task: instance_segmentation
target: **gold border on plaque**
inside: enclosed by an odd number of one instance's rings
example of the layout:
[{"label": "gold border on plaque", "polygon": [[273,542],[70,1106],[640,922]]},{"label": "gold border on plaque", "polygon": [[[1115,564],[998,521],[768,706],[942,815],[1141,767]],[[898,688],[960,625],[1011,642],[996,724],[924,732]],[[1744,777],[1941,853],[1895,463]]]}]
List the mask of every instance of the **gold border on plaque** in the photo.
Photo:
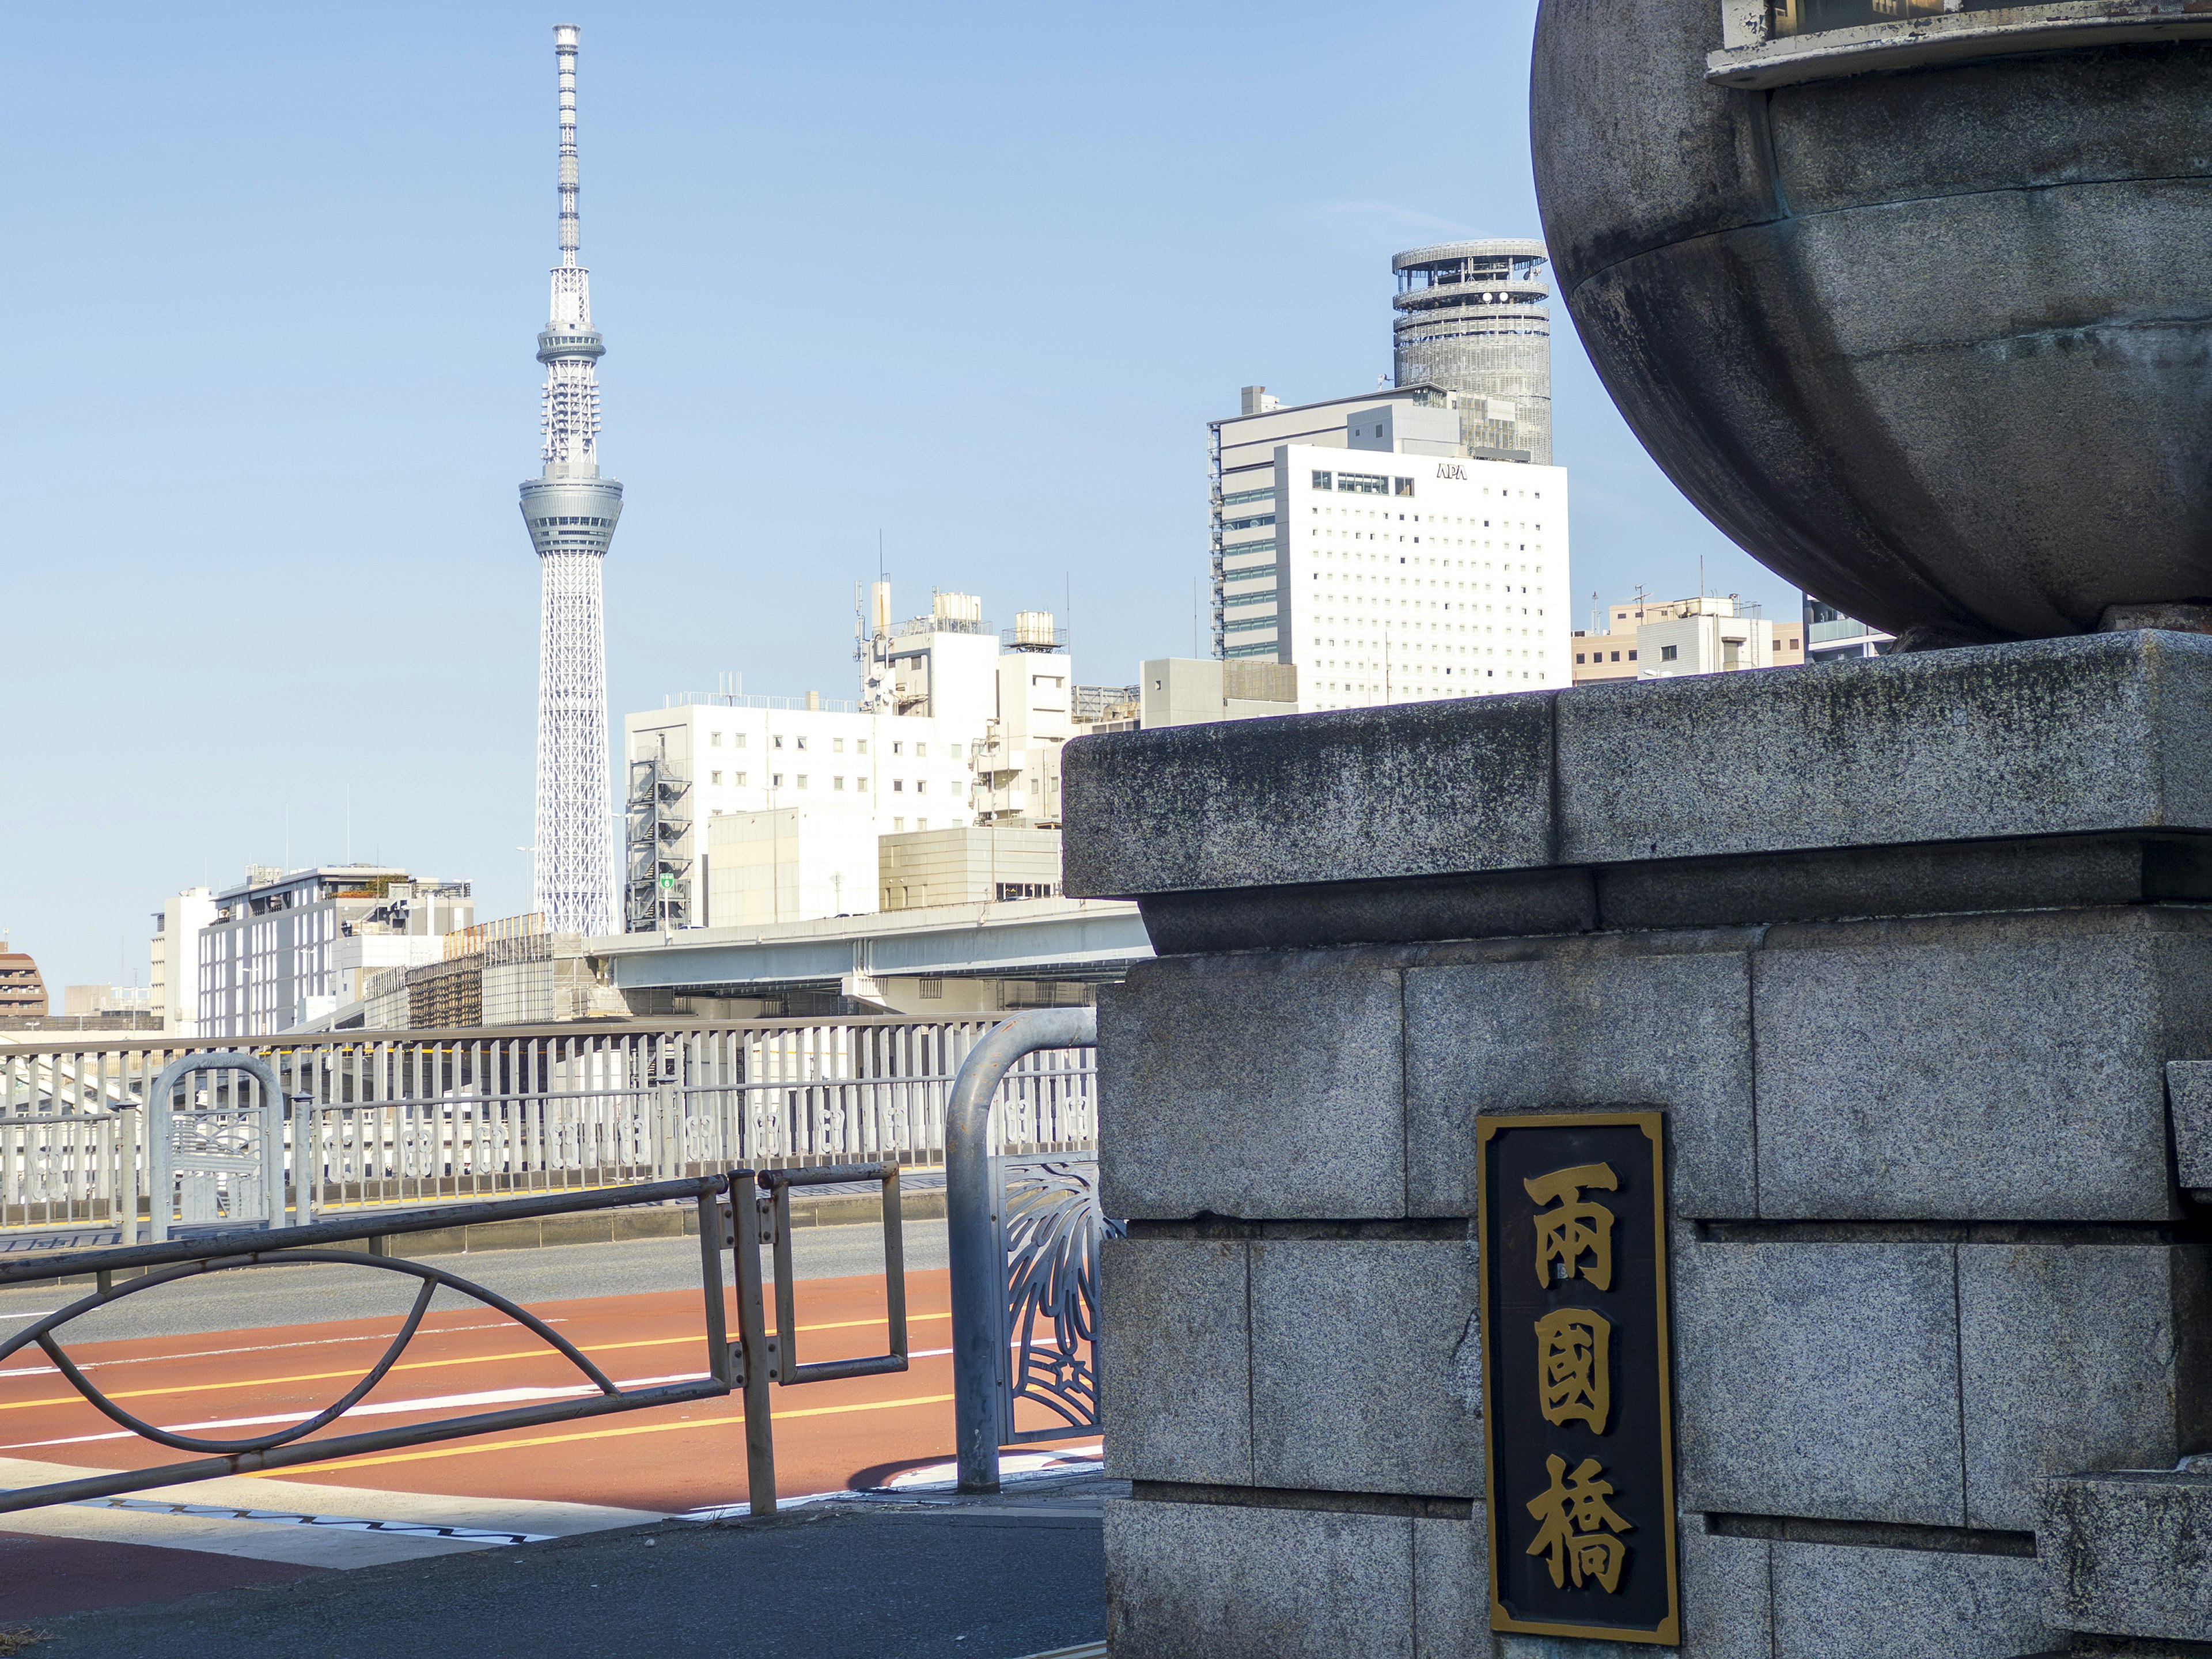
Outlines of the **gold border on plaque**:
[{"label": "gold border on plaque", "polygon": [[[1476,1184],[1480,1310],[1483,1364],[1486,1527],[1491,1629],[1499,1632],[1679,1646],[1680,1616],[1671,1396],[1672,1364],[1667,1222],[1668,1198],[1664,1157],[1664,1111],[1478,1115]],[[1504,1607],[1498,1590],[1498,1482],[1496,1378],[1491,1347],[1488,1148],[1492,1138],[1504,1127],[1634,1127],[1641,1130],[1651,1146],[1660,1434],[1668,1613],[1654,1631],[1515,1620]]]}]

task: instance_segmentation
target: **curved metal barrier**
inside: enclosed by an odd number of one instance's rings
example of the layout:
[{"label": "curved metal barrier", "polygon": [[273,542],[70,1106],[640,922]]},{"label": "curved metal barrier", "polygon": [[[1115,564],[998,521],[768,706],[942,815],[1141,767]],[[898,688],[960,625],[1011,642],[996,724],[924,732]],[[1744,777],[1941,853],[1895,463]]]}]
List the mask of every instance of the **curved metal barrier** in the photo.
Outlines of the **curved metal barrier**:
[{"label": "curved metal barrier", "polygon": [[[721,1173],[556,1196],[514,1200],[99,1249],[0,1261],[0,1286],[94,1276],[99,1288],[0,1340],[0,1361],[35,1345],[85,1401],[131,1434],[176,1451],[208,1454],[191,1461],[0,1492],[0,1513],[727,1395],[743,1389],[750,1513],[764,1516],[776,1509],[769,1383],[791,1386],[908,1369],[897,1164],[872,1163],[824,1168]],[[232,1439],[200,1438],[149,1422],[121,1405],[84,1373],[60,1335],[75,1319],[117,1302],[208,1273],[288,1265],[350,1267],[396,1273],[421,1282],[410,1309],[381,1353],[335,1401],[265,1434]],[[584,1352],[519,1304],[448,1271],[385,1254],[332,1248],[348,1243],[479,1224],[687,1200],[697,1206],[706,1367],[701,1376],[629,1389],[611,1380]],[[460,1292],[517,1323],[572,1365],[581,1382],[556,1391],[584,1396],[327,1438],[310,1438],[340,1421],[392,1371],[419,1331],[434,1291],[442,1287]],[[796,1352],[788,1194],[794,1186],[875,1180],[883,1184],[890,1352],[864,1358],[799,1364]],[[774,1248],[780,1331],[766,1332],[761,1245]],[[739,1340],[727,1340],[721,1253],[734,1249]],[[229,1066],[230,1055],[198,1058]]]},{"label": "curved metal barrier", "polygon": [[[989,1112],[1000,1083],[1019,1058],[1042,1050],[1096,1048],[1096,1010],[1086,1007],[1035,1011],[1007,1018],[971,1048],[954,1083],[945,1121],[958,1487],[966,1492],[999,1490],[1000,1446],[1025,1439],[1056,1437],[1098,1425],[1095,1351],[1098,1243],[1119,1229],[1102,1215],[1096,1195],[1096,1152],[993,1158]],[[1063,1418],[1066,1425],[1018,1431],[1013,1416],[1018,1400],[1036,1401]]]}]

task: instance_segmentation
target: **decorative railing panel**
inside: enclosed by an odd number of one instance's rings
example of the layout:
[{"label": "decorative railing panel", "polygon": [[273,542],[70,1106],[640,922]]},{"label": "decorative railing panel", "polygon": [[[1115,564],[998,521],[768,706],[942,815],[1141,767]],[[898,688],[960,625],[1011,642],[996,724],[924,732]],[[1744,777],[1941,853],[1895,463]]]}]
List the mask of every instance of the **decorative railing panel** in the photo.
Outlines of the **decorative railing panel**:
[{"label": "decorative railing panel", "polygon": [[[1103,1239],[1124,1236],[1126,1225],[1103,1215],[1097,1195],[1096,1152],[1046,1158],[1006,1158],[994,1160],[1000,1188],[1000,1231],[1006,1269],[1006,1385],[1000,1394],[1002,1444],[1056,1437],[1100,1425],[1096,1347],[1100,1246]],[[1042,1406],[1059,1417],[1060,1422],[1026,1430],[1018,1427],[1017,1408],[1024,1402]]]}]

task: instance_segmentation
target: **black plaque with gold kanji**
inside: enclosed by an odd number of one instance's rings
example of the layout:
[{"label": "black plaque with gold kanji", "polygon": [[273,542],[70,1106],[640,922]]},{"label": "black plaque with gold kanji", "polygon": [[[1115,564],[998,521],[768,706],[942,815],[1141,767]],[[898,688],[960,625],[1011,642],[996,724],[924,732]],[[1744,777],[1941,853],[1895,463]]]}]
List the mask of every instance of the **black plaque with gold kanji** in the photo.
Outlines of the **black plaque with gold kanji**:
[{"label": "black plaque with gold kanji", "polygon": [[1679,1640],[1666,1264],[1663,1113],[1478,1117],[1480,1229],[1492,1628],[1534,1633],[1673,1644]]}]

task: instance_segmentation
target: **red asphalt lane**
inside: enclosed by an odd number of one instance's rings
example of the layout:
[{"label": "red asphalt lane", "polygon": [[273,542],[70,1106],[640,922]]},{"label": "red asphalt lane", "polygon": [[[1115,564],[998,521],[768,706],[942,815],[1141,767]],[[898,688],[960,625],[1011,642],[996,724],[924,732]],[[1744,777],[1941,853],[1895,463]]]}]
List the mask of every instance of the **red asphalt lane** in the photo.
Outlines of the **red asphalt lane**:
[{"label": "red asphalt lane", "polygon": [[[282,1480],[454,1495],[552,1500],[671,1512],[743,1502],[746,1488],[742,1410],[737,1395],[272,1471]],[[308,1416],[339,1398],[373,1364],[401,1322],[397,1317],[74,1346],[67,1351],[119,1405],[157,1425],[207,1438],[248,1437],[280,1426],[182,1427],[239,1418]],[[778,1493],[789,1497],[846,1488],[862,1472],[948,1461],[953,1444],[947,1273],[908,1274],[910,1366],[907,1372],[774,1389]],[[584,1381],[565,1358],[493,1310],[477,1306],[434,1315],[362,1406],[404,1404],[404,1411],[343,1418],[316,1438],[538,1403],[528,1399],[456,1400],[453,1396],[578,1386]],[[106,1468],[147,1468],[192,1456],[119,1433],[33,1350],[0,1365],[0,1455]],[[532,1304],[619,1384],[705,1372],[702,1309],[696,1291]],[[854,1358],[884,1351],[881,1277],[801,1281],[795,1290],[800,1360]],[[1049,1427],[1057,1419],[1025,1405],[1022,1426]],[[1096,1440],[1094,1431],[1063,1437],[1068,1444]]]}]

